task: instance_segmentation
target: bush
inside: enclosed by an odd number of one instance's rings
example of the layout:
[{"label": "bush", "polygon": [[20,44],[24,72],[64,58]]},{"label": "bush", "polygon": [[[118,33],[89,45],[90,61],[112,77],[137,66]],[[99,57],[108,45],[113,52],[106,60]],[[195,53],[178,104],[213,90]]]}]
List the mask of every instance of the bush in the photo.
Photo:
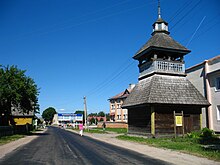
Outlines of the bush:
[{"label": "bush", "polygon": [[208,128],[203,128],[201,132],[201,136],[205,138],[209,138],[214,137],[214,131]]},{"label": "bush", "polygon": [[187,137],[190,138],[199,138],[201,135],[201,131],[194,131],[190,133],[187,133]]},{"label": "bush", "polygon": [[187,137],[190,138],[200,138],[198,137],[206,138],[210,138],[215,137],[214,132],[215,131],[208,129],[210,128],[204,128],[200,131],[194,131],[190,133],[187,133]]}]

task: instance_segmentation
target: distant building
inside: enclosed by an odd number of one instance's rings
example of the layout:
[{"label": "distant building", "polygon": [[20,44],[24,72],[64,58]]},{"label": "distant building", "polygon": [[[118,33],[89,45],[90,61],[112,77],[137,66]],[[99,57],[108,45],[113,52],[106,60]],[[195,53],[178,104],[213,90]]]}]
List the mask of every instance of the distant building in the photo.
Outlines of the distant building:
[{"label": "distant building", "polygon": [[89,122],[93,119],[95,119],[96,122],[105,121],[106,123],[106,117],[96,116],[88,116],[87,119]]},{"label": "distant building", "polygon": [[78,124],[83,122],[83,116],[82,114],[66,113],[56,113],[58,114],[54,114],[53,123],[54,124],[60,125],[63,124],[70,124],[70,123],[78,125]]},{"label": "distant building", "polygon": [[130,83],[129,88],[125,89],[126,90],[120,93],[115,96],[114,96],[109,99],[110,105],[110,121],[113,122],[125,122],[129,121],[127,120],[128,112],[127,114],[127,109],[123,108],[122,109],[122,104],[123,104],[125,100],[132,90],[134,88],[135,84],[131,84]]},{"label": "distant building", "polygon": [[220,55],[210,59],[191,67],[186,70],[187,76],[187,77],[192,83],[207,99],[211,105],[207,109],[203,109],[203,113],[202,122],[203,127],[208,127],[216,132],[220,132]]}]

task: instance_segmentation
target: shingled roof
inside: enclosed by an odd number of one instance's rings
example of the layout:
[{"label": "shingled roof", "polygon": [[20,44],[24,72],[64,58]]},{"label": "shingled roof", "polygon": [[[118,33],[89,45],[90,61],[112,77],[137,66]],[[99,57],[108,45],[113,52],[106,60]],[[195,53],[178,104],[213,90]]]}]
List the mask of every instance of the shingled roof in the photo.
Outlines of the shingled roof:
[{"label": "shingled roof", "polygon": [[109,100],[112,100],[125,98],[130,94],[131,90],[132,89],[126,89],[126,90],[110,98]]},{"label": "shingled roof", "polygon": [[171,37],[167,34],[165,33],[161,33],[157,32],[151,37],[145,45],[143,45],[141,49],[135,54],[133,58],[136,59],[138,58],[138,55],[144,52],[146,53],[152,50],[153,49],[159,49],[157,48],[167,51],[167,50],[174,51],[178,51],[180,53],[186,54],[190,52],[190,50],[189,50],[176,41]]},{"label": "shingled roof", "polygon": [[34,116],[34,111],[30,111],[29,113],[23,113],[19,111],[19,110],[15,108],[12,112],[12,116],[23,116],[23,117],[27,116],[25,117],[30,116]]},{"label": "shingled roof", "polygon": [[123,105],[123,108],[140,105],[145,104],[159,104],[188,105],[207,106],[211,105],[209,103],[202,95],[192,84],[189,80],[186,79],[186,77],[173,76],[159,75],[156,75],[149,77],[139,81],[139,82],[132,91],[125,101]]}]

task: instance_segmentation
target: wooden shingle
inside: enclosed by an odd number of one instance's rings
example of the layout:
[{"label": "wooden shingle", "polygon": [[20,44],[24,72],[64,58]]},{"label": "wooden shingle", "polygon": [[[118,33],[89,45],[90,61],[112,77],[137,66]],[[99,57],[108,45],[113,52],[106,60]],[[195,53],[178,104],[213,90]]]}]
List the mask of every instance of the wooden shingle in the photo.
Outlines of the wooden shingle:
[{"label": "wooden shingle", "polygon": [[207,106],[211,105],[209,103],[202,95],[192,84],[189,80],[186,79],[186,77],[174,76],[158,75],[154,75],[152,76],[144,79],[139,81],[139,82],[124,102],[123,107],[127,107],[140,105],[145,104],[167,104],[186,105],[190,105]]},{"label": "wooden shingle", "polygon": [[139,51],[135,54],[133,58],[136,59],[139,55],[140,54],[144,52],[146,53],[153,50],[154,49],[164,49],[164,51],[167,50],[178,51],[179,53],[182,52],[184,54],[186,54],[190,52],[190,50],[189,50],[176,41],[171,37],[168,34],[164,33],[155,33],[148,41],[147,43],[143,45]]}]

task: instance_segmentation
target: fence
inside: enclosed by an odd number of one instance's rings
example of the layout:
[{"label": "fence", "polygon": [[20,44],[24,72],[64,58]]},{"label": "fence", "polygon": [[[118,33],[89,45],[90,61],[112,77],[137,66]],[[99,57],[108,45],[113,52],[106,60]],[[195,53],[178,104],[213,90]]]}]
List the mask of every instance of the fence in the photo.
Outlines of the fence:
[{"label": "fence", "polygon": [[13,135],[14,134],[26,134],[30,132],[32,129],[33,131],[33,126],[29,124],[25,124],[27,125],[23,125],[7,126],[0,126],[0,137]]},{"label": "fence", "polygon": [[13,135],[14,134],[14,130],[12,126],[0,126],[0,137]]}]

